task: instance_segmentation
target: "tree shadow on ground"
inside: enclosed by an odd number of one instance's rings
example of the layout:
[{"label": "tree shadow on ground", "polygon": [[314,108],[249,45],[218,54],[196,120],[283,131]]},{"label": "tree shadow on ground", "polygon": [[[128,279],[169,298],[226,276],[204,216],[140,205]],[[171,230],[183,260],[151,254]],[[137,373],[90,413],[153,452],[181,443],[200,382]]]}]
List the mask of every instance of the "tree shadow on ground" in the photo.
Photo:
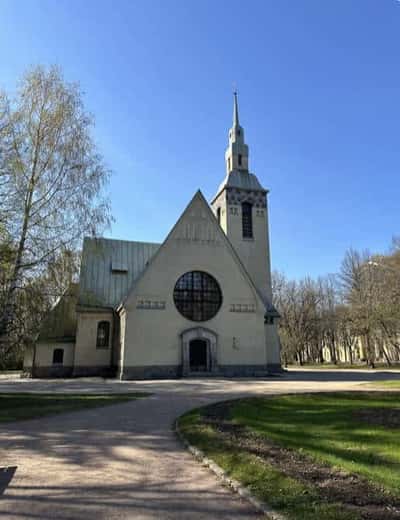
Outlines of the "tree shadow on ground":
[{"label": "tree shadow on ground", "polygon": [[8,467],[0,467],[0,495],[4,493],[4,492],[10,483],[17,469],[17,466],[12,466]]},{"label": "tree shadow on ground", "polygon": [[0,433],[0,451],[5,454],[5,465],[13,463],[19,466],[18,476],[8,486],[0,503],[0,517],[11,518],[69,519],[76,518],[178,518],[238,518],[257,518],[252,507],[242,503],[218,483],[210,484],[210,474],[198,465],[181,445],[172,432],[172,422],[175,417],[194,405],[192,400],[175,401],[166,396],[160,401],[151,397],[115,405],[4,425],[7,430]]}]

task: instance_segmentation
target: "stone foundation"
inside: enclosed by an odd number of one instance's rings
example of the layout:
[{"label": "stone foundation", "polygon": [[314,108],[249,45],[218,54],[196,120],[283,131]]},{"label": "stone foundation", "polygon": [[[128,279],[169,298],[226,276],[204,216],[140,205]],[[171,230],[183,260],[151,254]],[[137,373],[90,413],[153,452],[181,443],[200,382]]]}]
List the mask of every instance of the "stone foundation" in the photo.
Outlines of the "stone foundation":
[{"label": "stone foundation", "polygon": [[[282,367],[278,364],[274,365],[268,365],[267,369],[264,365],[220,365],[212,372],[190,372],[183,374],[183,369],[182,365],[163,365],[141,366],[124,367],[120,379],[125,380],[175,379],[183,377],[199,378],[208,377],[226,377],[230,378],[239,377],[266,377],[272,374],[284,373]],[[111,378],[116,377],[116,367],[94,366],[79,366],[75,367],[59,366],[45,366],[41,367],[35,367],[32,377],[37,378],[57,378],[80,377],[102,377]]]},{"label": "stone foundation", "polygon": [[116,376],[116,367],[104,366],[76,366],[73,370],[72,377],[91,377],[96,376],[101,377],[112,378]]},{"label": "stone foundation", "polygon": [[267,365],[267,369],[270,374],[280,374],[284,373],[284,369],[282,368],[281,364],[277,363],[279,364],[269,364]]},{"label": "stone foundation", "polygon": [[120,379],[125,380],[163,379],[174,379],[182,377],[193,377],[191,378],[203,377],[266,377],[272,374],[283,372],[280,364],[270,365],[266,369],[265,365],[219,365],[213,372],[191,372],[183,373],[183,369],[182,365],[152,366],[144,366],[124,367]]},{"label": "stone foundation", "polygon": [[73,366],[53,366],[46,366],[34,367],[31,371],[31,378],[68,378],[72,376],[73,370]]},{"label": "stone foundation", "polygon": [[138,366],[124,367],[121,374],[120,378],[121,380],[160,379],[174,379],[182,377],[182,365],[155,365],[153,366]]}]

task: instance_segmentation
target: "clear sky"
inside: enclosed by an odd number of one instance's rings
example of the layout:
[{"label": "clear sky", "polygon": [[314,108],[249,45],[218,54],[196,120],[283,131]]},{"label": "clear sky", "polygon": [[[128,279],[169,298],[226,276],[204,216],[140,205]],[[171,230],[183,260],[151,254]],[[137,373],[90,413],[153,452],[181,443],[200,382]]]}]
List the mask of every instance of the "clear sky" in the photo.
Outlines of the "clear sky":
[{"label": "clear sky", "polygon": [[399,234],[400,163],[400,2],[396,0],[143,0],[139,1],[61,0],[0,0],[0,86],[12,90],[16,79],[30,64],[59,64],[68,80],[81,82],[86,106],[96,117],[95,139],[114,174],[110,188],[115,223],[106,236],[131,240],[162,241],[198,187],[210,201],[225,173],[224,154],[232,113],[232,86],[235,81],[239,92],[240,119],[250,150],[250,168],[270,191],[270,219],[273,268],[284,271],[289,277],[312,276],[338,271],[345,250],[350,247],[380,251],[387,249],[393,234]]}]

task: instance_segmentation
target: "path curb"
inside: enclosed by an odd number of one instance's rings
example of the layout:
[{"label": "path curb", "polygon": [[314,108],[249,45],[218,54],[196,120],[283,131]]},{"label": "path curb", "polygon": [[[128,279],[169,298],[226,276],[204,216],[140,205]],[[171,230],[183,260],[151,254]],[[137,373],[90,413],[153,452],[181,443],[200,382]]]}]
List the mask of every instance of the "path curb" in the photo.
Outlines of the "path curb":
[{"label": "path curb", "polygon": [[174,424],[174,430],[177,436],[182,443],[193,456],[197,460],[210,469],[218,478],[222,482],[250,503],[259,511],[268,516],[269,520],[287,520],[285,516],[275,511],[267,504],[256,498],[248,489],[235,479],[230,478],[224,470],[212,460],[207,457],[201,450],[191,445],[183,435],[179,427],[178,418]]}]

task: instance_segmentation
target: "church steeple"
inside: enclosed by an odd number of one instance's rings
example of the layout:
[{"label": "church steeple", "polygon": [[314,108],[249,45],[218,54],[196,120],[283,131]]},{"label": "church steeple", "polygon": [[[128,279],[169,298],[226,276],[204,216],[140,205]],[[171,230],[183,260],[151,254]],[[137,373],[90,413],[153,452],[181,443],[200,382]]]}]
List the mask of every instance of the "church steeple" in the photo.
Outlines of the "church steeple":
[{"label": "church steeple", "polygon": [[233,119],[233,126],[235,127],[239,126],[239,117],[238,106],[237,93],[235,90],[234,95],[234,100]]},{"label": "church steeple", "polygon": [[244,138],[244,131],[239,122],[239,116],[237,92],[234,92],[233,117],[233,123],[232,127],[229,131],[229,143],[225,154],[226,166],[226,170],[228,174],[234,171],[239,171],[248,172],[248,147],[245,143]]}]

